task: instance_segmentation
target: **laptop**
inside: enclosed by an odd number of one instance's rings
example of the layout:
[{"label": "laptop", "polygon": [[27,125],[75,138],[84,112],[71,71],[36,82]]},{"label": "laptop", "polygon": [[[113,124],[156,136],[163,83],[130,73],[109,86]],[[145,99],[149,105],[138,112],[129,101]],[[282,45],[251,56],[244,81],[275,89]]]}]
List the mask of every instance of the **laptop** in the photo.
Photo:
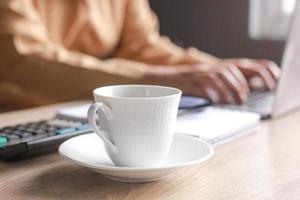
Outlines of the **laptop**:
[{"label": "laptop", "polygon": [[227,108],[249,111],[257,113],[261,115],[262,119],[267,119],[271,117],[275,117],[280,116],[293,110],[300,106],[300,57],[298,52],[300,49],[300,3],[297,3],[295,11],[292,20],[289,35],[286,44],[282,62],[281,66],[282,72],[280,79],[277,86],[276,90],[272,92],[255,92],[251,93],[248,100],[245,104],[241,105],[227,105],[223,107]]}]

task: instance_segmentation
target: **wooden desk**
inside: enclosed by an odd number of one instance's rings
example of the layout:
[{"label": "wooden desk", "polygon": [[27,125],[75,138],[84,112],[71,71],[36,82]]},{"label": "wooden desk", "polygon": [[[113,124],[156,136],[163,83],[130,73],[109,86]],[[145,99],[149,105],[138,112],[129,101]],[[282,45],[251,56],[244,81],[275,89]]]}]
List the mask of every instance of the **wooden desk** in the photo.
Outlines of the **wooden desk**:
[{"label": "wooden desk", "polygon": [[[56,153],[27,160],[13,163],[0,163],[0,199],[10,200],[27,199],[33,200],[38,199],[123,199],[127,200],[138,199],[165,199],[176,200],[189,199],[218,200],[247,199],[251,200],[266,199],[300,199],[300,110],[282,118],[267,121],[262,123],[256,132],[217,147],[213,158],[202,164],[184,169],[165,180],[144,184],[130,184],[114,182],[84,168],[72,164],[61,157]],[[52,117],[58,108],[83,102],[76,102],[71,104],[62,104],[10,113],[0,114],[0,126]]]}]

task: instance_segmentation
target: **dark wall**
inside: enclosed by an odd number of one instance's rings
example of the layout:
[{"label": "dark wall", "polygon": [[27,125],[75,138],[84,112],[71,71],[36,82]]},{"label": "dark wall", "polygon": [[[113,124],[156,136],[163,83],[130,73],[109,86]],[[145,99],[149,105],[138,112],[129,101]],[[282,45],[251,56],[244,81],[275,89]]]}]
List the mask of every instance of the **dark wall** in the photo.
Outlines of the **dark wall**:
[{"label": "dark wall", "polygon": [[283,42],[257,41],[250,39],[248,35],[248,0],[151,0],[150,2],[153,9],[156,13],[160,21],[160,30],[163,35],[167,35],[176,43],[186,47],[190,46],[194,46],[204,51],[220,57],[241,57],[264,58],[272,59],[279,63],[281,59],[283,47],[284,46]]}]

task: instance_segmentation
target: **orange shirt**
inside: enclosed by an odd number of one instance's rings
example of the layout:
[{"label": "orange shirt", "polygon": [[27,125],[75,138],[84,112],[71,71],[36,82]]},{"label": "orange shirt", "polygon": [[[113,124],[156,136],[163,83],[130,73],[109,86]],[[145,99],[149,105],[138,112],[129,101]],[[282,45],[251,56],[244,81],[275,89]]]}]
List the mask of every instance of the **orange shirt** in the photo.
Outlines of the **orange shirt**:
[{"label": "orange shirt", "polygon": [[157,19],[149,7],[147,0],[1,0],[0,5],[0,105],[18,105],[22,107],[47,104],[55,102],[90,97],[92,89],[99,86],[112,84],[139,83],[148,67],[155,65],[170,65],[191,64],[214,61],[216,58],[193,48],[183,49],[173,44],[168,38],[159,35]]}]

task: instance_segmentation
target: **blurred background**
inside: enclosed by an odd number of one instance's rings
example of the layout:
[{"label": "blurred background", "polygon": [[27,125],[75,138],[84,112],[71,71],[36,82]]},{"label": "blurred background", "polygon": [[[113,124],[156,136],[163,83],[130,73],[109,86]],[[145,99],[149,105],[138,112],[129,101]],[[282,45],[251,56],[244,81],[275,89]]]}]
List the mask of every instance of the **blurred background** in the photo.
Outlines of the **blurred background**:
[{"label": "blurred background", "polygon": [[224,1],[216,0],[166,0],[162,1],[156,0],[149,0],[152,8],[158,16],[160,23],[160,30],[163,35],[167,35],[176,43],[184,47],[195,46],[204,51],[223,58],[235,57],[267,58],[276,61],[279,65],[283,54],[284,44],[284,39],[288,31],[288,25],[296,0],[228,0]]},{"label": "blurred background", "polygon": [[[221,58],[228,58],[241,57],[274,60],[280,66],[284,48],[285,40],[287,37],[292,14],[297,0],[197,0],[149,0],[152,8],[158,17],[160,25],[160,34],[169,36],[171,40],[181,47],[196,47],[202,51],[206,52]],[[0,107],[0,112],[7,111],[16,108],[7,106],[5,107]]]}]

